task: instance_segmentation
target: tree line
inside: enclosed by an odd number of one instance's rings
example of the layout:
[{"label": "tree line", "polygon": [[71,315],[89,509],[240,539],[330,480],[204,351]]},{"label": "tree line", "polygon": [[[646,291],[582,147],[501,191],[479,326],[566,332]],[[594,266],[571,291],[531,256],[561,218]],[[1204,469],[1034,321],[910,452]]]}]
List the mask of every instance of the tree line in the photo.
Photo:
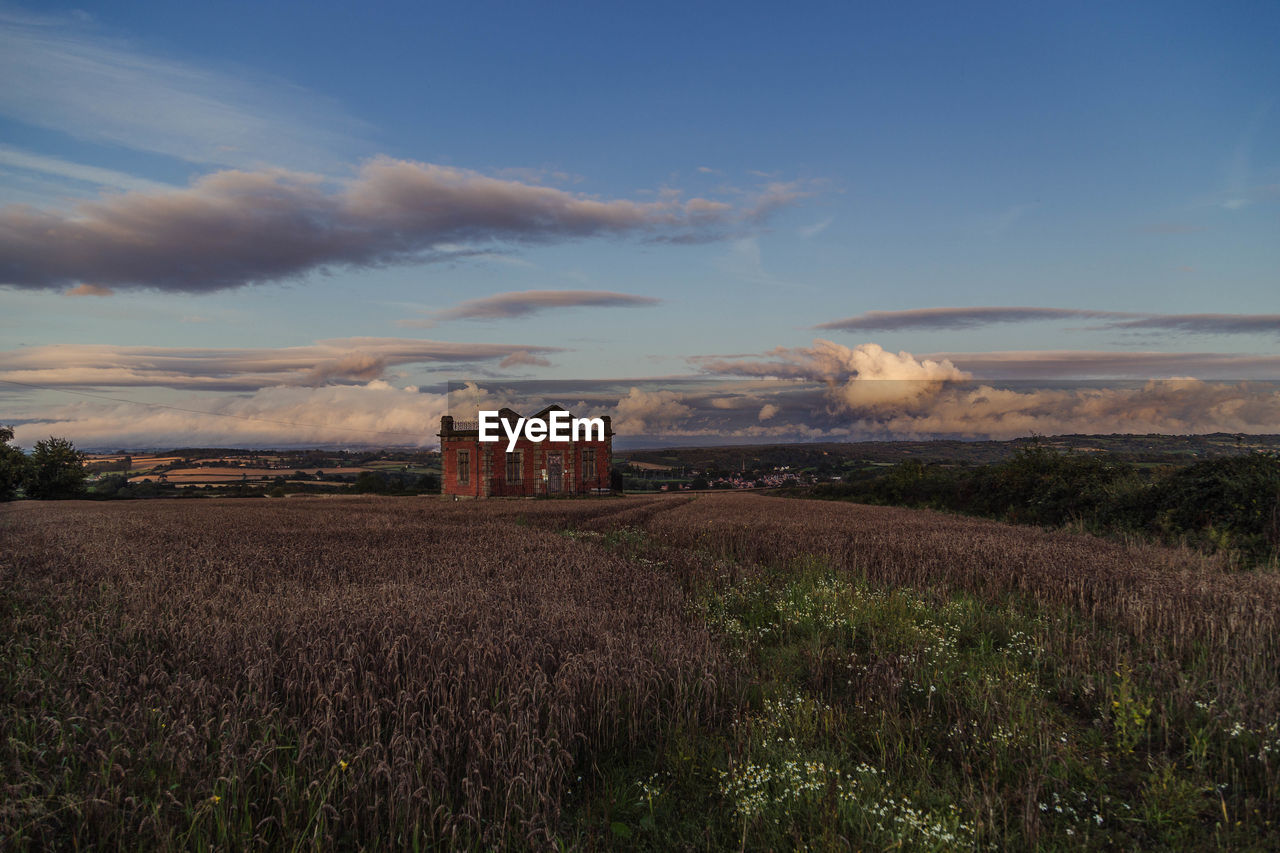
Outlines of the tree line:
[{"label": "tree line", "polygon": [[1134,533],[1150,538],[1239,553],[1250,562],[1275,562],[1280,554],[1280,458],[1273,454],[1259,453],[1202,460],[1184,466],[1144,466],[1100,455],[1058,451],[1035,443],[996,465],[962,466],[904,462],[883,473],[867,471],[848,474],[843,482],[822,484],[804,492],[811,497],[937,509],[1042,526],[1076,525],[1095,533]]},{"label": "tree line", "polygon": [[85,493],[86,472],[84,466],[84,456],[68,439],[52,437],[37,442],[32,453],[28,455],[11,443],[14,437],[13,427],[0,425],[0,500],[11,500],[21,493],[30,498],[41,499],[61,499],[78,497]]}]

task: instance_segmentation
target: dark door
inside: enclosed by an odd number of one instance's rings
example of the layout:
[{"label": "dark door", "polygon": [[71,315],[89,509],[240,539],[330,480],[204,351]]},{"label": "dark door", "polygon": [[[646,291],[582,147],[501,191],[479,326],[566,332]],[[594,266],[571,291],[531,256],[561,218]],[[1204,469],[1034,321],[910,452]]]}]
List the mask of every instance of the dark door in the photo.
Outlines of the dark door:
[{"label": "dark door", "polygon": [[548,461],[547,465],[548,475],[548,494],[554,494],[562,491],[563,467],[562,454],[554,453],[548,455]]}]

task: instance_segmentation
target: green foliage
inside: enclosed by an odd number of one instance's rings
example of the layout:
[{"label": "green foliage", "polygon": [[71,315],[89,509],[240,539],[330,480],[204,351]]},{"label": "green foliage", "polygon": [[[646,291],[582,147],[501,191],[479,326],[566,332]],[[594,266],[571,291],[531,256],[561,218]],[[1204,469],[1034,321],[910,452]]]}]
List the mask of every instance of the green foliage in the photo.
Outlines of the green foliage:
[{"label": "green foliage", "polygon": [[356,493],[367,494],[386,494],[391,490],[387,476],[383,473],[371,471],[365,471],[358,475],[352,488]]},{"label": "green foliage", "polygon": [[1256,557],[1274,556],[1280,543],[1280,459],[1266,454],[1253,455],[1202,461],[1175,472],[1159,485],[1155,502],[1159,509],[1158,525],[1171,533],[1195,532],[1218,547],[1238,549]]},{"label": "green foliage", "polygon": [[26,491],[29,496],[43,500],[72,498],[82,496],[85,490],[86,473],[84,467],[84,457],[68,439],[51,437],[37,442],[29,463]]},{"label": "green foliage", "polygon": [[101,498],[123,497],[128,495],[128,478],[126,474],[109,474],[98,479],[91,487],[91,496]]},{"label": "green foliage", "polygon": [[1094,454],[1061,452],[1033,443],[1001,463],[976,467],[958,467],[907,461],[878,476],[854,475],[844,482],[815,486],[812,497],[947,510],[1048,527],[1076,524],[1098,532],[1132,532],[1168,541],[1185,540],[1211,550],[1231,550],[1256,563],[1275,560],[1280,542],[1280,459],[1261,453],[1200,461],[1178,469],[1150,472],[1133,465]]},{"label": "green foliage", "polygon": [[14,438],[14,430],[8,426],[0,425],[0,501],[12,500],[27,477],[28,463],[26,455],[18,448],[8,443]]},{"label": "green foliage", "polygon": [[420,475],[403,472],[365,471],[357,476],[350,490],[358,494],[392,494],[401,495],[438,493],[440,489],[440,477],[432,472]]}]

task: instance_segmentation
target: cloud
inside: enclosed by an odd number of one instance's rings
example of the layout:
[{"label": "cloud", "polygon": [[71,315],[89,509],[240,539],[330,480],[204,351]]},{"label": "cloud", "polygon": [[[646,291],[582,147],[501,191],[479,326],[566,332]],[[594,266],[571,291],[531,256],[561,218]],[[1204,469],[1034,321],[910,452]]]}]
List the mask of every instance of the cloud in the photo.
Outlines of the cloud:
[{"label": "cloud", "polygon": [[203,396],[186,398],[170,406],[117,403],[83,402],[44,408],[15,426],[16,442],[26,447],[50,435],[66,437],[82,448],[128,448],[190,446],[302,447],[349,445],[382,446],[430,446],[438,444],[439,419],[447,410],[445,395],[420,393],[416,387],[397,388],[381,380],[359,385],[263,388],[248,396]]},{"label": "cloud", "polygon": [[1163,330],[1199,334],[1280,334],[1280,314],[1230,314],[1202,313],[1198,314],[1168,315],[1154,314],[1130,320],[1107,323],[1106,328],[1122,329]]},{"label": "cloud", "polygon": [[531,290],[508,292],[462,302],[456,306],[433,313],[426,318],[401,320],[398,325],[414,327],[429,327],[443,321],[463,319],[486,320],[522,317],[557,308],[590,307],[629,307],[657,305],[662,301],[658,298],[606,291],[568,290]]},{"label": "cloud", "polygon": [[113,290],[109,288],[87,283],[83,283],[64,292],[64,295],[71,296],[110,296],[114,294]]},{"label": "cloud", "polygon": [[48,388],[164,387],[174,389],[248,391],[271,387],[364,383],[381,378],[390,367],[412,364],[454,369],[486,362],[498,362],[500,366],[540,364],[539,355],[562,351],[557,348],[512,344],[457,343],[399,338],[347,338],[320,341],[308,346],[272,348],[190,348],[101,345],[45,345],[0,351],[0,379]]},{"label": "cloud", "polygon": [[1043,350],[964,353],[960,352],[931,353],[929,358],[951,361],[966,371],[984,379],[1117,378],[1145,379],[1154,377],[1193,376],[1200,378],[1238,379],[1251,378],[1270,379],[1280,374],[1280,355],[1198,352],[1125,352],[1074,350]]},{"label": "cloud", "polygon": [[1090,328],[1102,330],[1162,330],[1195,334],[1280,334],[1280,314],[1216,314],[1212,313],[1174,314],[1015,306],[987,306],[983,307],[944,307],[889,311],[870,311],[860,315],[817,325],[814,329],[859,332],[933,329],[954,330],[977,328],[1004,323],[1083,319],[1106,321]]},{"label": "cloud", "polygon": [[1107,387],[1020,389],[987,385],[954,387],[932,399],[926,410],[889,412],[886,416],[855,420],[850,426],[861,433],[907,438],[944,436],[1004,439],[1035,434],[1199,434],[1215,432],[1272,433],[1280,415],[1280,393],[1272,383],[1248,384],[1207,383],[1196,380],[1152,380],[1137,388]]},{"label": "cloud", "polygon": [[490,177],[469,170],[381,157],[365,162],[352,179],[334,185],[319,176],[281,170],[222,171],[199,178],[189,188],[151,192],[136,192],[80,203],[70,214],[13,205],[0,209],[0,284],[25,288],[56,288],[88,281],[105,286],[198,293],[295,278],[319,270],[448,259],[491,249],[494,244],[536,244],[599,236],[723,236],[728,228],[757,220],[783,201],[768,189],[747,208],[701,198],[683,200],[669,195],[657,201],[605,200],[549,187]]},{"label": "cloud", "polygon": [[172,189],[167,185],[108,169],[90,166],[30,152],[8,146],[0,145],[0,165],[32,172],[37,172],[63,179],[115,190],[156,192]]},{"label": "cloud", "polygon": [[286,156],[293,167],[326,168],[342,160],[360,145],[356,140],[369,131],[368,126],[346,115],[336,103],[287,82],[254,75],[244,69],[212,70],[154,55],[136,43],[106,36],[84,16],[43,16],[0,9],[0,115],[95,142],[162,154],[190,162],[250,167]]},{"label": "cloud", "polygon": [[789,379],[839,379],[937,381],[952,381],[969,378],[948,361],[928,359],[921,360],[904,351],[894,354],[873,343],[865,343],[851,348],[825,339],[818,339],[808,348],[791,348],[779,347],[759,355],[740,354],[716,356],[694,356],[690,360],[706,372],[727,375]]},{"label": "cloud", "polygon": [[548,367],[552,366],[551,361],[543,357],[533,355],[525,350],[521,350],[508,355],[499,362],[499,366],[504,369],[519,366],[525,366]]},{"label": "cloud", "polygon": [[[8,401],[5,421],[17,424],[19,440],[26,445],[49,435],[63,435],[86,447],[258,446],[397,445],[433,446],[440,414],[472,418],[476,409],[509,406],[527,414],[559,401],[580,416],[612,415],[618,446],[653,446],[664,444],[875,440],[945,438],[1008,438],[1039,434],[1272,432],[1280,418],[1280,382],[1209,382],[1191,379],[1073,383],[960,381],[935,382],[929,395],[850,399],[826,379],[773,381],[686,377],[645,380],[501,380],[472,382],[452,389],[448,398],[379,380],[345,385],[267,387],[246,395],[201,394],[158,405],[89,401],[54,406],[32,402],[22,411],[21,395]],[[864,385],[889,387],[909,380],[865,380]],[[817,377],[827,369],[817,360],[814,364]]]},{"label": "cloud", "polygon": [[[807,348],[776,348],[753,358],[716,356],[690,359],[708,373],[724,376],[771,377],[781,380],[772,394],[787,399],[769,419],[769,431],[791,424],[795,436],[838,438],[1012,437],[1034,433],[1136,433],[1273,432],[1280,416],[1280,390],[1274,382],[1208,382],[1193,378],[1149,379],[1141,383],[1105,381],[1043,384],[1043,376],[1118,374],[1152,376],[1155,369],[1167,374],[1197,370],[1237,371],[1249,367],[1276,375],[1280,356],[1243,356],[1228,354],[1041,352],[913,355],[907,352],[890,353],[872,342],[852,348],[819,339]],[[972,380],[970,372],[1002,370],[1014,381]],[[733,435],[760,435],[756,424],[738,423]],[[756,399],[771,397],[766,386],[754,385],[751,390]]]},{"label": "cloud", "polygon": [[870,311],[860,315],[816,325],[814,329],[862,332],[867,331],[896,331],[908,329],[968,329],[1003,323],[1064,319],[1122,317],[1135,317],[1140,315],[1130,313],[1103,311],[1087,311],[1075,309],[1010,306],[987,306],[983,307],[944,307],[915,309],[896,311]]},{"label": "cloud", "polygon": [[919,359],[906,352],[892,353],[873,343],[866,343],[852,348],[819,338],[808,348],[777,348],[765,354],[766,360],[707,359],[695,357],[694,362],[709,372],[724,375],[779,378],[822,382],[827,388],[828,397],[839,406],[857,409],[915,405],[938,393],[946,383],[967,379],[968,375],[947,360]]},{"label": "cloud", "polygon": [[613,417],[615,431],[640,433],[650,431],[659,431],[673,426],[690,414],[692,410],[684,403],[681,394],[665,390],[644,390],[633,386],[624,397],[618,400]]},{"label": "cloud", "polygon": [[799,180],[789,181],[769,180],[762,188],[753,195],[750,210],[745,219],[749,223],[758,224],[762,223],[777,210],[787,207],[802,199],[815,196],[824,182],[809,180]]},{"label": "cloud", "polygon": [[[1280,383],[1251,381],[1218,382],[1191,379],[1067,382],[1024,381],[924,380],[913,383],[930,389],[924,394],[875,392],[876,388],[902,391],[913,379],[862,380],[871,395],[846,395],[848,355],[835,359],[824,355],[801,359],[813,379],[772,380],[695,377],[567,383],[543,380],[511,382],[469,389],[491,408],[510,404],[519,411],[532,411],[553,400],[579,401],[569,407],[578,414],[613,415],[619,446],[652,446],[663,444],[875,440],[945,438],[1005,438],[1041,434],[1151,433],[1180,434],[1218,432],[1271,433],[1280,413]],[[923,364],[930,360],[900,353],[881,362]],[[897,369],[884,368],[889,375],[899,376]]]},{"label": "cloud", "polygon": [[797,229],[797,233],[802,237],[806,239],[811,239],[817,236],[829,228],[834,221],[834,217],[828,217],[828,218],[808,226]]}]

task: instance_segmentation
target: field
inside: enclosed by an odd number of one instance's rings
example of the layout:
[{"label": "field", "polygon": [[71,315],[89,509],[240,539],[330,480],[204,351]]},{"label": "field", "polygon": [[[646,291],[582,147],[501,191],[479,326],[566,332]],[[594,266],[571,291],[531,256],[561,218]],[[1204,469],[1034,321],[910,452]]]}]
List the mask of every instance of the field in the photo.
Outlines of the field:
[{"label": "field", "polygon": [[914,510],[734,494],[571,501],[460,503],[408,498],[22,503],[0,506],[0,848],[267,848],[1030,849],[1272,848],[1280,806],[1280,577],[1184,551]]},{"label": "field", "polygon": [[[208,466],[197,468],[173,468],[165,471],[164,476],[169,483],[176,485],[235,483],[247,479],[258,480],[290,475],[294,472],[268,468],[252,468]],[[372,468],[359,468],[355,467],[339,468],[335,467],[324,471],[329,476],[348,476],[353,477]],[[157,476],[152,474],[142,474],[129,476],[129,483],[136,483]]]},{"label": "field", "polygon": [[181,493],[188,497],[197,493],[242,496],[276,490],[297,493],[322,493],[352,486],[365,476],[365,492],[438,492],[438,483],[426,484],[421,478],[438,478],[440,471],[439,453],[426,451],[260,451],[211,448],[188,448],[165,454],[89,453],[86,457],[89,496],[100,498],[174,497]]}]

